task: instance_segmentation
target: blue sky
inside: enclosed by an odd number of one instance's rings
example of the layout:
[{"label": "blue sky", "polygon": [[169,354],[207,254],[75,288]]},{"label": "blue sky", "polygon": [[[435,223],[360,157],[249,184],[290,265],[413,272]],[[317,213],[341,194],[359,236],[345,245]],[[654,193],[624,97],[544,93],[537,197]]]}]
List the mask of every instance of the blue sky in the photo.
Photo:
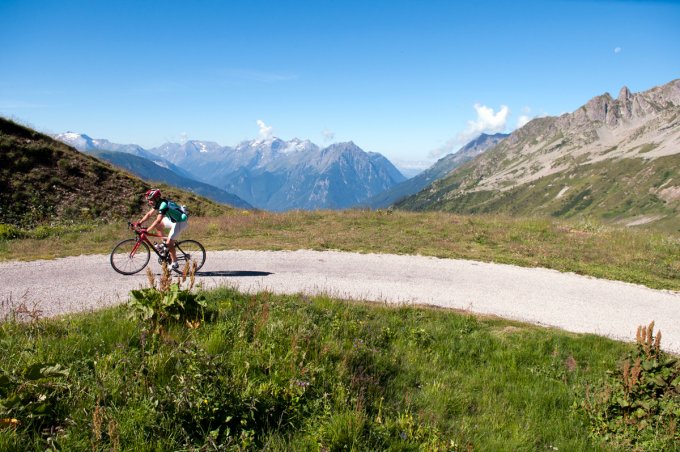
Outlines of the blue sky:
[{"label": "blue sky", "polygon": [[680,1],[475,1],[467,2],[414,0],[202,1],[72,1],[0,0],[0,113],[47,133],[74,131],[120,143],[134,143],[150,149],[171,140],[200,139],[231,145],[268,134],[287,139],[308,139],[320,145],[352,140],[366,151],[380,152],[396,163],[432,161],[456,149],[479,132],[510,132],[531,117],[569,113],[594,96],[607,92],[615,96],[624,84],[637,93],[680,77]]}]

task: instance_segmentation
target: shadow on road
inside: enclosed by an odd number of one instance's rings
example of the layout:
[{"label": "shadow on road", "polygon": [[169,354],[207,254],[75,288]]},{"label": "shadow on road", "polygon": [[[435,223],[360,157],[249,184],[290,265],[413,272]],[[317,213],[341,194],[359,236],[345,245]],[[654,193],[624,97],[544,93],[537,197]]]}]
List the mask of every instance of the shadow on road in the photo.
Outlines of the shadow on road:
[{"label": "shadow on road", "polygon": [[267,276],[272,274],[271,272],[249,271],[198,271],[195,276],[208,277],[248,277]]}]

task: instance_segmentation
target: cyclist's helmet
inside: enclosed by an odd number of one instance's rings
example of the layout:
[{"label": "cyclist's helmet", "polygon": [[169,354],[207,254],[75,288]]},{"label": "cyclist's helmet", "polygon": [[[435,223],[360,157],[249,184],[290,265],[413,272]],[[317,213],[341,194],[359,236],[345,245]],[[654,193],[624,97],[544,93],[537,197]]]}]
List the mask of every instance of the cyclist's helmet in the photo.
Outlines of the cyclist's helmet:
[{"label": "cyclist's helmet", "polygon": [[157,202],[161,197],[161,191],[158,189],[151,189],[146,192],[145,197],[147,201]]}]

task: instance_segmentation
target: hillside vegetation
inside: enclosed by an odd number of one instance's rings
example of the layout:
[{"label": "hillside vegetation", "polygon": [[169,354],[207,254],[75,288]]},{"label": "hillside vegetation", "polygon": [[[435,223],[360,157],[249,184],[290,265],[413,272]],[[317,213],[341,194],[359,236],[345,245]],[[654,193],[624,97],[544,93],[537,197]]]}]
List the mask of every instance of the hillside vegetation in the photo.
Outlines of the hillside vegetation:
[{"label": "hillside vegetation", "polygon": [[[48,223],[64,223],[96,220],[107,221],[125,219],[137,216],[144,206],[142,196],[151,185],[135,177],[95,158],[81,153],[47,136],[0,117],[0,223],[28,228]],[[163,191],[170,197],[189,205],[193,215],[214,215],[228,212],[230,208],[182,191],[164,186]]]},{"label": "hillside vegetation", "polygon": [[443,210],[465,214],[500,213],[518,216],[545,216],[567,218],[597,218],[603,221],[635,226],[648,223],[656,229],[674,231],[680,228],[680,190],[667,188],[670,181],[680,181],[680,154],[647,161],[641,158],[612,160],[575,166],[571,168],[504,191],[494,190],[481,190],[459,193],[455,191],[469,174],[470,168],[455,173],[434,183],[431,188],[403,201],[396,207],[410,210]]}]

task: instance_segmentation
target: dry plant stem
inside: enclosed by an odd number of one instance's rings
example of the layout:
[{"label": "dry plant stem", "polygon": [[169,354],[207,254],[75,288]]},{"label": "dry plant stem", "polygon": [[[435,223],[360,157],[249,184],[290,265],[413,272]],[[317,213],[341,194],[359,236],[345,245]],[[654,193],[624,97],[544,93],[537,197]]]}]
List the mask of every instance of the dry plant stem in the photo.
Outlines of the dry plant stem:
[{"label": "dry plant stem", "polygon": [[647,326],[639,326],[636,335],[636,342],[642,349],[647,357],[659,356],[660,352],[661,335],[661,331],[658,331],[655,337],[653,330],[655,321],[653,321]]},{"label": "dry plant stem", "polygon": [[154,274],[148,266],[146,269],[146,273],[150,289],[151,288],[156,288],[155,276]]},{"label": "dry plant stem", "polygon": [[113,418],[109,422],[107,429],[107,432],[112,443],[111,451],[117,451],[121,450],[120,441],[120,437],[119,430],[117,422]]},{"label": "dry plant stem", "polygon": [[197,264],[194,260],[194,262],[192,262],[192,267],[189,275],[190,279],[189,291],[190,290],[192,290],[194,286],[195,282],[195,277],[197,269]]},{"label": "dry plant stem", "polygon": [[181,280],[183,284],[186,281],[187,275],[190,269],[190,262],[188,261],[186,262],[185,263],[182,272],[182,278]]},{"label": "dry plant stem", "polygon": [[102,438],[102,425],[104,416],[103,412],[103,408],[99,405],[99,400],[97,400],[92,416],[93,429],[94,439],[97,444]]},{"label": "dry plant stem", "polygon": [[169,269],[167,263],[164,262],[162,265],[162,273],[160,278],[158,290],[162,293],[165,293],[169,291],[170,286],[172,282],[172,277]]}]

